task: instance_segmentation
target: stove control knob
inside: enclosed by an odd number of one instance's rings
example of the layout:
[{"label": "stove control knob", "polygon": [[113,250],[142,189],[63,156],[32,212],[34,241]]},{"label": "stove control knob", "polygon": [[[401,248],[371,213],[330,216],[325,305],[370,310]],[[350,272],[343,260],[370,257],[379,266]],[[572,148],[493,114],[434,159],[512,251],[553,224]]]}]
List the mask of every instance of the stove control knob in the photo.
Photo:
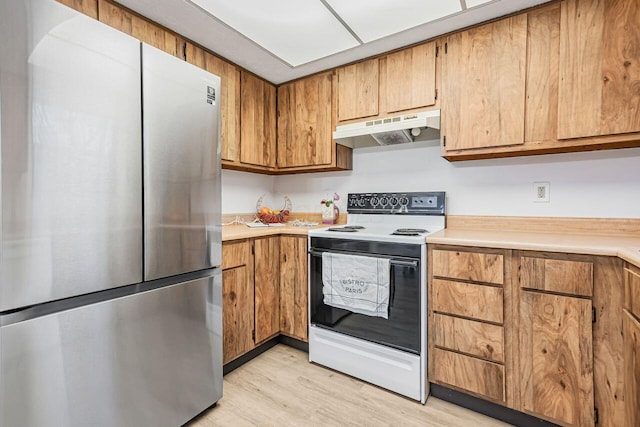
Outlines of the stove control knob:
[{"label": "stove control knob", "polygon": [[389,202],[391,206],[396,206],[398,203],[398,198],[394,196],[389,199]]},{"label": "stove control knob", "polygon": [[375,196],[370,199],[370,203],[371,207],[375,207],[379,204],[379,200],[377,196],[376,198]]},{"label": "stove control knob", "polygon": [[399,200],[400,205],[403,206],[407,206],[409,202],[409,200],[406,196],[402,196]]},{"label": "stove control knob", "polygon": [[388,204],[388,198],[383,196],[383,197],[380,198],[380,204],[383,208],[384,207]]},{"label": "stove control knob", "polygon": [[357,203],[358,207],[364,207],[365,203],[365,200],[364,199],[361,199],[357,200]]}]

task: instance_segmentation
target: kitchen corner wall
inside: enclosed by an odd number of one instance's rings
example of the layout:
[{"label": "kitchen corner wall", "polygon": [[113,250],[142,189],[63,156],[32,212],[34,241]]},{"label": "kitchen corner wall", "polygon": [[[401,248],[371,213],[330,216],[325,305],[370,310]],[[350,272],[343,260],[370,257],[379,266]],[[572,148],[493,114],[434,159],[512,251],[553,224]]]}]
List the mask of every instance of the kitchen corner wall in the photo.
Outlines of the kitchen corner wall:
[{"label": "kitchen corner wall", "polygon": [[260,196],[265,195],[265,206],[280,208],[279,207],[283,200],[278,201],[277,206],[274,202],[273,198],[275,191],[274,185],[276,180],[274,176],[229,170],[222,170],[222,213],[225,214],[254,212],[257,200]]},{"label": "kitchen corner wall", "polygon": [[[319,212],[321,198],[336,191],[342,198],[337,205],[344,211],[346,207],[345,200],[348,192],[443,190],[447,192],[447,214],[460,215],[537,216],[640,218],[640,148],[459,162],[451,163],[440,157],[439,141],[433,141],[392,147],[377,147],[354,150],[352,171],[278,176],[274,178],[263,176],[240,179],[234,175],[229,181],[233,188],[223,188],[224,199],[223,212],[246,211],[238,199],[244,197],[255,200],[265,190],[272,187],[276,201],[284,194],[290,196],[295,211]],[[537,203],[533,201],[534,195],[533,182],[550,182],[550,203]],[[247,189],[244,185],[256,187]]]}]

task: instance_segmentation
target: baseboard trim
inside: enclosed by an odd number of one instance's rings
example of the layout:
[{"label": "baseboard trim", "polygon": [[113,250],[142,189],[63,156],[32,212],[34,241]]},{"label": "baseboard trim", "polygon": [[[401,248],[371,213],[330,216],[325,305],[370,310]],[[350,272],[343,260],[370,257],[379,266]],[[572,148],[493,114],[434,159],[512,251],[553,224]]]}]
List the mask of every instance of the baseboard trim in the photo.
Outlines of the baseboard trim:
[{"label": "baseboard trim", "polygon": [[308,353],[308,343],[290,337],[279,335],[262,344],[245,354],[229,362],[223,366],[223,375],[226,375],[246,363],[278,344],[281,343],[294,348],[304,351]]},{"label": "baseboard trim", "polygon": [[430,395],[439,399],[453,403],[460,406],[501,421],[520,427],[557,427],[557,425],[530,415],[463,393],[443,386],[438,384],[430,383]]}]

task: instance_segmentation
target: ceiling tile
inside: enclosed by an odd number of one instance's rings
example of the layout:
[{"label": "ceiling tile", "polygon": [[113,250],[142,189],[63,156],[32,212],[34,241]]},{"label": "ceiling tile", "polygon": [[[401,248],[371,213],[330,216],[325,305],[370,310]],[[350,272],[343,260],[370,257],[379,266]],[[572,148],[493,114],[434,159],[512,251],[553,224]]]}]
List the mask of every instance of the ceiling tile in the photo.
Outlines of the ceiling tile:
[{"label": "ceiling tile", "polygon": [[494,0],[466,0],[466,4],[467,8],[470,8],[475,7],[492,1]]},{"label": "ceiling tile", "polygon": [[359,45],[359,43],[319,0],[281,0],[275,1],[253,0],[190,0],[195,4],[284,61],[293,66],[304,64]]},{"label": "ceiling tile", "polygon": [[345,22],[358,36],[365,43],[385,37],[461,11],[461,4],[459,0],[440,0],[436,1],[414,0],[369,0],[365,2],[358,0],[325,0],[336,11]]}]

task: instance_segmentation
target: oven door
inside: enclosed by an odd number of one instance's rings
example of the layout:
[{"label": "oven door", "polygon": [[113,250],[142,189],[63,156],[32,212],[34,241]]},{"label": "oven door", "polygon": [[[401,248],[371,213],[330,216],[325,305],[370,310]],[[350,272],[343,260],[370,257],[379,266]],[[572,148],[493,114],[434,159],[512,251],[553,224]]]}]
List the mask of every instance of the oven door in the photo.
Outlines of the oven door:
[{"label": "oven door", "polygon": [[[420,354],[421,346],[420,338],[422,333],[420,310],[421,294],[421,263],[420,258],[414,258],[323,249],[312,248],[309,250],[310,273],[310,323],[316,326],[415,354]],[[390,259],[390,290],[388,319],[355,313],[341,308],[337,308],[324,304],[323,299],[322,266],[322,252],[329,252]]]}]

